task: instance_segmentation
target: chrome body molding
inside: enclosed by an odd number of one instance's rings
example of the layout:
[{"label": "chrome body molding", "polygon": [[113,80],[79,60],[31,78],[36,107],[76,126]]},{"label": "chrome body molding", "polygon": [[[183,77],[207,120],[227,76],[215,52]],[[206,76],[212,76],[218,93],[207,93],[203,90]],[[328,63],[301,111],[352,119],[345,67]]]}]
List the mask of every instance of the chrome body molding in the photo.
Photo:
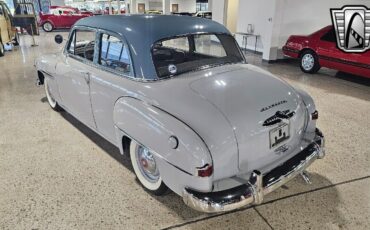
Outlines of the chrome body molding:
[{"label": "chrome body molding", "polygon": [[183,200],[186,205],[198,211],[209,213],[230,211],[254,204],[257,205],[263,203],[264,196],[272,192],[288,182],[295,177],[300,174],[317,159],[322,159],[325,155],[325,139],[321,132],[317,128],[316,132],[316,136],[313,143],[312,143],[298,154],[280,166],[274,169],[263,176],[257,169],[253,171],[248,183],[244,185],[224,191],[212,193],[202,193],[186,188],[183,192]]}]

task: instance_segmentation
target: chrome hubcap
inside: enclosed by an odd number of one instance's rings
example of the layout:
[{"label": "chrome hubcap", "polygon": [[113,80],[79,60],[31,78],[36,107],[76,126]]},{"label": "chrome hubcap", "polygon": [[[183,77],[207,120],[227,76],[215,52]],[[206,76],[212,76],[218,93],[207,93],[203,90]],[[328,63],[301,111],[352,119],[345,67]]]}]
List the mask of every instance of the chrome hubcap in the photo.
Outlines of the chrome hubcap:
[{"label": "chrome hubcap", "polygon": [[44,28],[48,31],[52,30],[52,27],[50,23],[45,23],[44,26]]},{"label": "chrome hubcap", "polygon": [[302,66],[305,70],[309,71],[310,70],[314,67],[315,62],[314,58],[312,54],[305,54],[302,59]]},{"label": "chrome hubcap", "polygon": [[159,179],[159,172],[154,158],[152,154],[147,148],[140,146],[138,146],[136,150],[136,156],[138,165],[141,172],[144,177],[149,181],[153,183],[157,182]]}]

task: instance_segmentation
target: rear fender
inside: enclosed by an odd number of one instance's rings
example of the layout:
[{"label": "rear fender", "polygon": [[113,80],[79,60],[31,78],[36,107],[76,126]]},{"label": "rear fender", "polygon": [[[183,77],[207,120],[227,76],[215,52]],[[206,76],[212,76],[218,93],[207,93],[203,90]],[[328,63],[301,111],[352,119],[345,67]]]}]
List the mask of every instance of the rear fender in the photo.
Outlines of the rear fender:
[{"label": "rear fender", "polygon": [[[187,174],[192,175],[196,175],[196,168],[205,166],[207,164],[213,165],[212,159],[208,148],[199,135],[183,122],[166,112],[158,108],[148,104],[138,99],[130,97],[121,97],[115,104],[113,117],[116,128],[116,134],[120,134],[119,130],[126,134],[129,138],[146,147],[157,157]],[[173,136],[179,141],[176,149],[171,143],[169,139]]]}]

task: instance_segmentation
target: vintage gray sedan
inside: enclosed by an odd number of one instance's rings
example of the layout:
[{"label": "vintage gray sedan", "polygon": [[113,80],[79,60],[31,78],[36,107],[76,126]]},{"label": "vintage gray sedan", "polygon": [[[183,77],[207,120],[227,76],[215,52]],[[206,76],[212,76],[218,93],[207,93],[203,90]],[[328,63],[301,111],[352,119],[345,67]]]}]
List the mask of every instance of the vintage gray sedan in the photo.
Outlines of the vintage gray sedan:
[{"label": "vintage gray sedan", "polygon": [[[249,204],[260,204],[264,196],[303,172],[314,160],[324,157],[324,136],[315,126],[318,115],[312,98],[305,92],[295,89],[279,78],[255,66],[247,64],[241,51],[234,38],[225,27],[211,20],[179,16],[133,15],[129,16],[101,16],[82,19],[73,27],[62,53],[40,57],[36,62],[39,86],[44,84],[48,102],[54,110],[65,110],[120,149],[121,153],[129,153],[136,176],[146,190],[160,196],[169,188],[182,197],[185,203],[194,209],[205,212],[216,212],[236,209]],[[63,39],[57,35],[56,40],[60,44]]]}]

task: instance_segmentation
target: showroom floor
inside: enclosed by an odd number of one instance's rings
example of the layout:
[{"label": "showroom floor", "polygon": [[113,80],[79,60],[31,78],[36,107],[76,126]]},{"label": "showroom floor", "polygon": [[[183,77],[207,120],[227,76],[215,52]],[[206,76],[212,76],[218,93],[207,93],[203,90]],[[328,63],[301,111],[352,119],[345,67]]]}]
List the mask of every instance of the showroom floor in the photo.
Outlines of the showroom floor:
[{"label": "showroom floor", "polygon": [[127,158],[121,157],[117,149],[67,114],[53,112],[47,104],[43,89],[35,86],[36,73],[33,64],[35,58],[42,54],[57,51],[62,48],[53,42],[55,32],[37,37],[38,47],[30,48],[31,37],[22,35],[22,46],[0,58],[0,229],[250,229],[370,229],[370,80],[357,79],[343,74],[337,75],[335,71],[323,70],[312,76],[303,74],[295,62],[288,62],[276,64],[262,64],[259,56],[248,54],[247,58],[250,63],[260,65],[294,85],[308,91],[315,99],[320,115],[318,125],[327,137],[327,157],[314,163],[309,169],[312,181],[311,185],[305,184],[301,178],[297,178],[268,196],[263,204],[228,213],[209,215],[196,212],[184,205],[180,197],[172,193],[163,197],[154,197],[145,192],[135,179],[134,174]]}]

